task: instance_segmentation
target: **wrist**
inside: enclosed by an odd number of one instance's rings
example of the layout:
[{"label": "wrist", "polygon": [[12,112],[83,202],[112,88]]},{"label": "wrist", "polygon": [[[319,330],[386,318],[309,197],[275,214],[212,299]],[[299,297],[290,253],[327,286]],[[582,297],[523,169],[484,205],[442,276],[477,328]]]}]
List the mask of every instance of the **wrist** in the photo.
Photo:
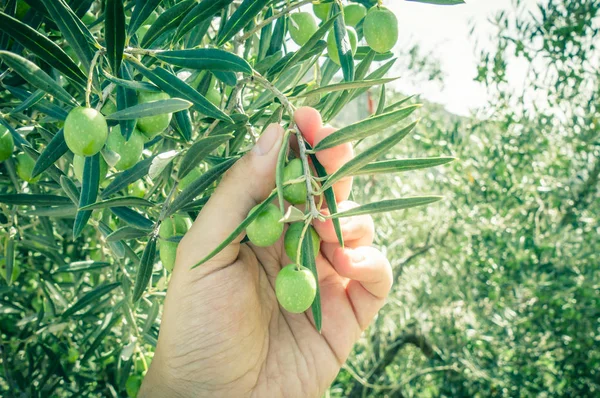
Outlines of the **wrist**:
[{"label": "wrist", "polygon": [[143,380],[138,396],[139,398],[168,397],[181,398],[190,396],[186,391],[183,383],[176,380],[166,368],[159,357],[155,356],[149,369]]}]

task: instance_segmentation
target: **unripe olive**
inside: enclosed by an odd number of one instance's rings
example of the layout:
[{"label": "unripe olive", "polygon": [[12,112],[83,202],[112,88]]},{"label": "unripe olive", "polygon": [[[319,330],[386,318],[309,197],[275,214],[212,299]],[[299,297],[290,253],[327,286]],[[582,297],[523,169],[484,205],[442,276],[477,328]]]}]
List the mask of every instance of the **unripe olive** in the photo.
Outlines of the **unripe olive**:
[{"label": "unripe olive", "polygon": [[290,313],[301,313],[309,309],[315,299],[316,293],[317,283],[313,274],[309,269],[295,264],[289,264],[278,273],[275,284],[276,296],[281,306]]},{"label": "unripe olive", "polygon": [[192,182],[199,178],[203,174],[200,168],[201,167],[196,167],[188,172],[188,174],[180,180],[178,185],[179,189],[183,190],[187,188]]},{"label": "unripe olive", "polygon": [[289,29],[290,35],[293,41],[300,46],[303,46],[318,29],[317,23],[313,15],[307,12],[300,12],[290,15]]},{"label": "unripe olive", "polygon": [[88,25],[96,21],[96,17],[89,11],[85,13],[81,20],[85,25]]},{"label": "unripe olive", "polygon": [[[304,223],[300,222],[296,222],[289,225],[284,237],[284,247],[287,255],[292,261],[296,261],[297,255],[298,246],[300,239],[301,234],[304,227]],[[320,249],[320,238],[313,226],[309,226],[309,227],[306,233],[305,240],[309,235],[312,239],[313,251],[315,258],[318,254]]]},{"label": "unripe olive", "polygon": [[313,4],[313,11],[316,16],[320,19],[322,20],[326,20],[328,18],[330,11],[332,7],[332,3],[331,2],[329,3],[325,3]]},{"label": "unripe olive", "polygon": [[106,116],[108,116],[117,111],[117,108],[115,103],[109,100],[107,100],[101,109],[102,114]]},{"label": "unripe olive", "polygon": [[0,162],[6,160],[11,156],[14,149],[14,141],[12,135],[8,129],[4,126],[0,124]]},{"label": "unripe olive", "polygon": [[[306,182],[300,182],[285,186],[283,189],[284,198],[291,204],[301,204],[306,202],[307,192]],[[297,179],[304,175],[302,161],[296,158],[290,161],[285,167],[283,171],[283,177],[285,182]]]},{"label": "unripe olive", "polygon": [[[137,127],[141,132],[145,134],[148,139],[152,139],[158,134],[164,131],[168,126],[172,117],[171,113],[166,113],[153,116],[144,117],[137,120]],[[138,95],[138,103],[140,104],[153,102],[155,101],[169,99],[169,95],[163,92],[149,92],[141,91]]]},{"label": "unripe olive", "polygon": [[344,18],[345,24],[349,26],[356,27],[361,20],[366,16],[367,10],[364,5],[358,3],[354,3],[348,5],[344,7]]},{"label": "unripe olive", "polygon": [[384,7],[372,7],[366,15],[363,25],[363,33],[369,47],[375,51],[380,53],[384,53],[392,49],[398,40],[398,22],[396,16],[388,9]]},{"label": "unripe olive", "polygon": [[24,153],[21,153],[16,156],[17,164],[16,168],[17,174],[21,179],[25,181],[30,183],[34,183],[40,180],[41,176],[39,174],[36,178],[32,178],[32,172],[35,165],[35,161],[28,155]]},{"label": "unripe olive", "polygon": [[146,187],[143,181],[142,180],[138,180],[128,186],[128,192],[130,196],[133,196],[143,198],[146,194]]},{"label": "unripe olive", "polygon": [[[74,174],[78,181],[83,182],[83,172],[85,161],[85,157],[77,155],[74,155],[73,162],[73,166]],[[108,166],[106,162],[103,157],[100,157],[100,181],[103,181],[105,178],[108,170]]]},{"label": "unripe olive", "polygon": [[177,242],[165,241],[164,240],[159,242],[159,253],[160,259],[163,265],[167,271],[172,272],[174,267],[175,262],[178,244]]},{"label": "unripe olive", "polygon": [[135,128],[128,140],[121,134],[120,126],[117,125],[113,127],[107,141],[107,148],[115,152],[120,155],[119,161],[115,164],[115,168],[119,170],[125,170],[136,164],[139,160],[143,151],[144,145],[144,139],[141,133]]},{"label": "unripe olive", "polygon": [[70,347],[69,346],[67,359],[69,363],[73,363],[77,362],[78,359],[80,354],[78,350],[74,347]]},{"label": "unripe olive", "polygon": [[82,156],[91,156],[99,152],[106,142],[108,135],[108,126],[104,117],[101,113],[92,108],[80,107],[76,107],[70,111],[65,121],[64,128],[64,137],[68,147],[75,154]]},{"label": "unripe olive", "polygon": [[[284,224],[279,221],[283,216],[279,208],[272,204],[268,204],[250,224],[246,229],[247,236],[252,243],[257,246],[264,247],[270,246],[276,242],[283,232]],[[256,205],[251,211],[251,213],[257,210],[260,205]]]},{"label": "unripe olive", "polygon": [[173,270],[177,251],[178,243],[166,240],[177,235],[182,235],[186,233],[189,228],[191,223],[188,219],[179,215],[175,215],[170,218],[165,219],[161,224],[159,230],[159,236],[162,238],[159,243],[159,256],[164,267],[170,272]]},{"label": "unripe olive", "polygon": [[[338,65],[340,65],[340,61],[337,44],[334,31],[332,30],[328,33],[327,42],[327,51],[328,55],[332,61]],[[346,27],[347,32],[351,48],[351,51],[353,55],[356,53],[357,47],[357,40],[358,42],[356,31],[351,27]]]},{"label": "unripe olive", "polygon": [[144,37],[148,31],[151,25],[141,25],[136,32],[137,37],[138,41],[139,42],[141,43]]},{"label": "unripe olive", "polygon": [[221,103],[221,96],[219,92],[215,87],[211,86],[208,90],[205,97],[214,105],[218,107],[220,107]]},{"label": "unripe olive", "polygon": [[130,375],[127,380],[125,386],[126,392],[128,397],[131,398],[136,398],[138,395],[142,382],[142,378],[138,375]]}]

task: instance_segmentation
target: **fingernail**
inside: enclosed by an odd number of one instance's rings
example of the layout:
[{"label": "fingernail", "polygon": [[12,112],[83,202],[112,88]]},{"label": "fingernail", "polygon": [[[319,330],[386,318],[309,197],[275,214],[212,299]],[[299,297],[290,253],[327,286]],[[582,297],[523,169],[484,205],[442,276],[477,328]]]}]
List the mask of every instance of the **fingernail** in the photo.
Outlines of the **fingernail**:
[{"label": "fingernail", "polygon": [[281,135],[281,127],[276,124],[270,124],[261,136],[256,144],[252,150],[252,152],[260,156],[263,156],[267,154],[273,149],[274,145],[278,140]]},{"label": "fingernail", "polygon": [[364,255],[359,252],[353,252],[353,254],[351,256],[353,263],[359,263],[365,260],[365,259]]}]

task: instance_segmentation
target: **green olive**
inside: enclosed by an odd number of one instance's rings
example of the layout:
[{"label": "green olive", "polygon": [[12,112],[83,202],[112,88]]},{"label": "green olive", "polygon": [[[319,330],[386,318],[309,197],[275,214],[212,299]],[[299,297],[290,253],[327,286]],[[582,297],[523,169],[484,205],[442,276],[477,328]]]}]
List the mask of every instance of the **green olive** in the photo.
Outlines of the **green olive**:
[{"label": "green olive", "polygon": [[293,41],[300,46],[303,46],[318,29],[317,23],[313,15],[307,12],[298,12],[290,15],[289,28],[290,35]]},{"label": "green olive", "polygon": [[356,27],[359,23],[367,14],[367,10],[365,6],[358,3],[353,3],[355,4],[350,4],[344,7],[344,18],[345,24],[354,27]]},{"label": "green olive", "polygon": [[14,149],[14,141],[11,132],[4,126],[0,124],[0,162],[7,160],[11,156]]},{"label": "green olive", "polygon": [[125,384],[126,393],[129,398],[136,398],[138,395],[142,382],[142,378],[138,375],[130,375],[127,380]]},{"label": "green olive", "polygon": [[135,165],[141,157],[144,146],[144,139],[141,133],[135,128],[132,134],[127,141],[121,133],[120,125],[119,127],[118,125],[113,127],[107,141],[107,148],[115,152],[120,155],[119,161],[115,164],[115,168],[119,170],[125,170]]},{"label": "green olive", "polygon": [[93,108],[77,107],[70,111],[65,121],[64,128],[64,137],[68,147],[75,154],[82,156],[91,156],[99,152],[106,142],[108,135],[108,127],[104,116],[99,112]]},{"label": "green olive", "polygon": [[144,37],[148,31],[151,25],[141,25],[136,32],[137,38],[139,43],[141,43],[142,42]]},{"label": "green olive", "polygon": [[68,352],[67,359],[69,363],[76,363],[80,355],[79,351],[74,347],[69,347]]},{"label": "green olive", "polygon": [[[168,127],[172,117],[171,113],[166,113],[153,116],[144,117],[137,120],[137,127],[141,132],[145,134],[148,139],[152,139],[157,135],[161,133]],[[147,92],[141,91],[138,95],[138,103],[141,104],[153,102],[155,101],[168,99],[171,97],[167,94],[162,92]]]},{"label": "green olive", "polygon": [[[272,204],[268,204],[250,224],[246,229],[247,236],[252,243],[257,246],[264,247],[270,246],[278,240],[283,232],[284,224],[279,221],[283,216],[279,208]],[[252,209],[250,213],[258,210],[259,204]]]},{"label": "green olive", "polygon": [[165,241],[164,240],[159,242],[159,253],[160,259],[163,265],[167,271],[172,272],[174,267],[175,262],[178,244],[177,242]]},{"label": "green olive", "polygon": [[311,307],[316,295],[317,283],[313,274],[309,269],[295,264],[289,264],[278,273],[275,284],[276,296],[281,306],[290,313],[302,313]]},{"label": "green olive", "polygon": [[184,190],[185,189],[194,181],[199,178],[203,174],[201,169],[199,168],[201,167],[197,167],[191,170],[190,170],[188,174],[180,180],[178,186],[180,190]]},{"label": "green olive", "polygon": [[106,116],[108,116],[117,111],[117,107],[115,103],[109,100],[107,100],[101,109],[102,114]]},{"label": "green olive", "polygon": [[[284,247],[287,255],[292,261],[296,261],[297,257],[297,252],[301,234],[304,227],[304,223],[300,222],[290,224],[284,236]],[[310,234],[312,240],[314,256],[316,257],[318,255],[320,248],[320,238],[313,226],[309,226],[309,228],[306,234]]]},{"label": "green olive", "polygon": [[[329,32],[327,39],[327,51],[328,55],[332,61],[338,65],[340,65],[340,60],[336,41],[334,32],[333,30]],[[353,55],[356,53],[357,47],[357,40],[358,42],[356,31],[351,27],[346,27],[347,32],[351,48],[351,51]]]},{"label": "green olive", "polygon": [[32,173],[36,162],[28,155],[24,153],[21,153],[16,156],[17,163],[16,170],[19,177],[23,180],[30,183],[34,183],[40,180],[41,174],[32,179]]},{"label": "green olive", "polygon": [[145,196],[147,191],[144,182],[141,180],[137,180],[137,181],[133,183],[128,186],[128,191],[129,195],[142,198]]},{"label": "green olive", "polygon": [[332,8],[332,4],[331,2],[329,3],[319,3],[313,4],[313,11],[316,16],[320,19],[323,20],[327,20],[331,9]]},{"label": "green olive", "polygon": [[365,39],[370,48],[377,52],[382,53],[390,51],[394,46],[398,39],[398,22],[396,16],[388,9],[384,7],[372,7],[366,15],[363,25],[363,31]]},{"label": "green olive", "polygon": [[[74,154],[73,163],[74,174],[78,181],[83,182],[83,172],[85,161],[85,157],[80,156]],[[106,162],[103,157],[100,157],[100,181],[103,181],[105,178],[108,170],[108,166]]]},{"label": "green olive", "polygon": [[[307,192],[306,182],[300,182],[285,186],[283,189],[284,198],[291,204],[301,204],[306,202]],[[293,180],[300,178],[304,175],[302,161],[296,158],[290,161],[285,167],[283,171],[283,175],[284,183]]]}]

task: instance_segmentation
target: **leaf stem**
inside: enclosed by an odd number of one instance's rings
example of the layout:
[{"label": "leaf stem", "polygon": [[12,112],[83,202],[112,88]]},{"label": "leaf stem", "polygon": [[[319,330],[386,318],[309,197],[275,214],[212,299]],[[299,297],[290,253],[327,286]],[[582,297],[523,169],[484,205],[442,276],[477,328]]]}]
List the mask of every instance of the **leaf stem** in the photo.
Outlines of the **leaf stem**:
[{"label": "leaf stem", "polygon": [[91,62],[90,68],[89,70],[86,89],[85,96],[86,107],[90,108],[90,96],[92,88],[95,67],[98,62],[100,56],[104,53],[105,49],[104,48],[97,50]]}]

